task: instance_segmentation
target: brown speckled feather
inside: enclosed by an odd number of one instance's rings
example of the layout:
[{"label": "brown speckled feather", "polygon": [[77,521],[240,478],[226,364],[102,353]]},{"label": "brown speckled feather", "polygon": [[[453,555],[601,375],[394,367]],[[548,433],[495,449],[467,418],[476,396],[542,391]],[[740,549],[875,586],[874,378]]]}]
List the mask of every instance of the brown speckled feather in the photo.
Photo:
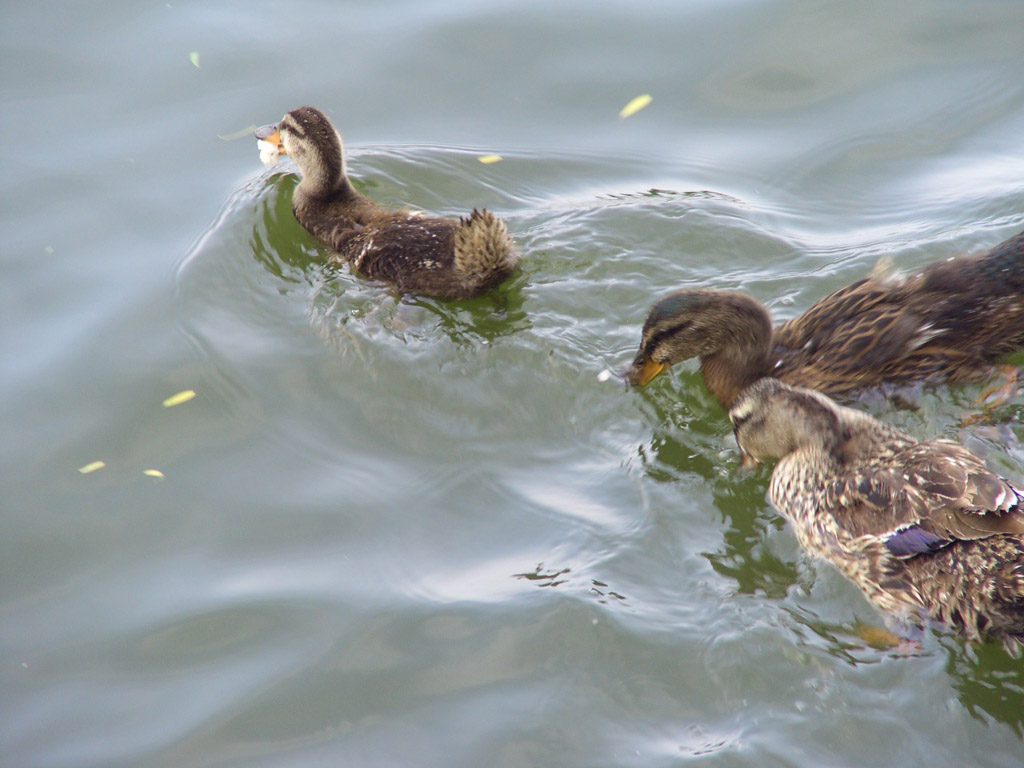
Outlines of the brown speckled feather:
[{"label": "brown speckled feather", "polygon": [[840,526],[854,536],[869,535],[886,538],[912,526],[927,533],[935,545],[961,540],[984,538],[998,533],[1024,535],[1024,514],[1019,493],[1011,484],[988,469],[979,458],[958,444],[944,439],[906,445],[880,443],[875,454],[847,459],[840,448],[835,455],[841,467],[857,468],[856,473],[837,473],[833,480],[833,487],[821,489],[825,499],[834,500],[833,515]]},{"label": "brown speckled feather", "polygon": [[907,277],[874,275],[845,287],[816,303],[804,314],[781,325],[773,335],[774,376],[792,384],[811,387],[835,396],[883,382],[926,381],[944,379],[954,382],[975,379],[988,374],[991,364],[1024,345],[1024,233],[1020,233],[983,255],[933,263],[917,274]]}]

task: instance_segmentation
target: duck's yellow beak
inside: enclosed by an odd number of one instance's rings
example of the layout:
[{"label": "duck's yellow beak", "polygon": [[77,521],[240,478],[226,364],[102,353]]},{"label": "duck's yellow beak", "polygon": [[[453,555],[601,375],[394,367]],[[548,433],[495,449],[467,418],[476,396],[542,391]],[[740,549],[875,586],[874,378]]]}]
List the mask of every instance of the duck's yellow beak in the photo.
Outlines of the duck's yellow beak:
[{"label": "duck's yellow beak", "polygon": [[285,150],[281,142],[280,133],[280,123],[263,126],[256,129],[255,136],[259,141],[263,141],[273,145],[277,148],[278,154],[286,154]]},{"label": "duck's yellow beak", "polygon": [[641,353],[633,362],[627,374],[628,379],[631,384],[635,386],[644,386],[661,373],[668,367],[666,363],[662,362],[657,362]]}]

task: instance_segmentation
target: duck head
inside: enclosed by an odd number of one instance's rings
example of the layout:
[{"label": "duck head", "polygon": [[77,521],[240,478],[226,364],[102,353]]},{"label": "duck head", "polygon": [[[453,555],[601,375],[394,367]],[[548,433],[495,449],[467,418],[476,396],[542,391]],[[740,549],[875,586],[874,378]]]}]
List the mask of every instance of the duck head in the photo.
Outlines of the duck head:
[{"label": "duck head", "polygon": [[764,460],[779,459],[797,450],[810,449],[830,450],[838,441],[840,434],[840,419],[837,407],[831,400],[811,390],[793,387],[773,378],[763,378],[747,388],[737,398],[728,412],[742,456],[744,468]]},{"label": "duck head", "polygon": [[676,363],[699,355],[708,386],[716,398],[727,405],[738,390],[766,374],[771,335],[771,322],[766,310],[753,298],[739,292],[695,289],[672,293],[657,301],[650,309],[643,326],[640,348],[627,373],[628,381],[635,386],[642,386]]},{"label": "duck head", "polygon": [[277,147],[278,153],[290,156],[299,168],[303,177],[300,183],[304,193],[311,196],[329,195],[343,185],[347,177],[343,143],[340,134],[325,115],[314,107],[304,106],[287,113],[279,123],[258,128],[255,134],[257,139]]}]

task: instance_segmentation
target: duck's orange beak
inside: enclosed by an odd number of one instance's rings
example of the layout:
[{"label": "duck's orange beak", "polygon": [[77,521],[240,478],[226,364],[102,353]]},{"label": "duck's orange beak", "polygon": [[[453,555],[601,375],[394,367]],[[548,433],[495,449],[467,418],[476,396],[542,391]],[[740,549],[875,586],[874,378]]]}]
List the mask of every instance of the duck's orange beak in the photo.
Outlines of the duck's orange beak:
[{"label": "duck's orange beak", "polygon": [[285,150],[282,144],[280,136],[280,123],[263,126],[255,130],[255,137],[260,141],[264,141],[277,147],[279,154],[286,154]]},{"label": "duck's orange beak", "polygon": [[741,449],[741,469],[746,470],[752,470],[758,466],[760,462],[750,454]]},{"label": "duck's orange beak", "polygon": [[635,386],[644,386],[661,373],[668,367],[666,363],[662,362],[657,362],[642,353],[635,358],[627,374],[628,379],[631,384]]}]

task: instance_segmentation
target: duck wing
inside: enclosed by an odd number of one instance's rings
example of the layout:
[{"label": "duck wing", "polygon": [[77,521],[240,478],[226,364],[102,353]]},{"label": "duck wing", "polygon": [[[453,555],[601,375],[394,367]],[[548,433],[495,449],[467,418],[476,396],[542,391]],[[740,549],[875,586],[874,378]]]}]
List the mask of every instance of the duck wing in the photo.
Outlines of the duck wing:
[{"label": "duck wing", "polygon": [[940,549],[956,541],[968,541],[1006,534],[1024,535],[1024,492],[986,467],[980,459],[961,446],[946,439],[914,444],[835,482],[829,492],[833,499],[833,515],[838,525],[854,536],[870,535],[881,539],[892,555],[904,558]]},{"label": "duck wing", "polygon": [[830,394],[843,394],[857,388],[888,382],[949,378],[954,380],[973,378],[1007,354],[1024,346],[1024,231],[979,256],[967,256],[935,262],[912,276],[888,275],[881,262],[872,275],[843,288],[817,302],[806,313],[779,326],[774,333],[775,375],[788,383],[813,387]]},{"label": "duck wing", "polygon": [[[790,320],[777,328],[773,336],[774,353],[777,361],[775,375],[791,384],[816,388],[829,394],[840,394],[853,389],[876,384],[891,378],[894,364],[908,364],[914,352],[928,341],[934,332],[933,324],[907,303],[904,286],[867,277],[820,300],[801,316]],[[932,359],[929,364],[935,368],[949,364],[947,360]]]}]

